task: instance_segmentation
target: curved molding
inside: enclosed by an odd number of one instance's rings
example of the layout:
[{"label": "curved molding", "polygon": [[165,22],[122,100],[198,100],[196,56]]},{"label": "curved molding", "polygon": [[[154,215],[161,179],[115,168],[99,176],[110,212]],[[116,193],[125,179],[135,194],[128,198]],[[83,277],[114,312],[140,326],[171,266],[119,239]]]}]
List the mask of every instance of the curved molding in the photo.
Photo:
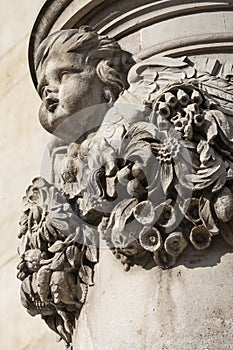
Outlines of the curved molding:
[{"label": "curved molding", "polygon": [[[141,6],[139,8],[133,9],[125,13],[125,12],[111,20],[105,18],[95,26],[95,30],[98,30],[101,34],[113,36],[118,40],[141,29],[153,24],[175,18],[198,13],[209,12],[218,12],[221,10],[225,10],[225,6],[229,10],[233,9],[233,5],[228,2],[215,2],[202,1],[196,2],[192,1],[188,1],[184,3],[180,3],[180,1],[165,1],[159,2],[154,3]],[[80,26],[77,22],[76,27]]]},{"label": "curved molding", "polygon": [[[116,3],[109,0],[97,0],[93,1],[89,0],[47,0],[41,10],[33,27],[29,47],[29,61],[30,69],[34,85],[36,85],[36,78],[34,68],[34,55],[41,41],[51,33],[61,29],[77,28],[84,24],[92,27],[101,34],[111,36],[118,40],[122,39],[149,26],[167,21],[171,19],[204,13],[219,13],[233,10],[233,0],[205,1],[201,0],[197,1],[191,0],[184,2],[180,0],[161,0],[157,1],[151,0],[141,0],[133,1],[118,0]],[[180,48],[186,46],[177,42],[170,42],[166,41],[165,46],[156,44],[158,48],[154,53],[161,53],[172,49],[176,45]],[[190,37],[187,40],[187,46],[196,45],[195,40],[195,33],[190,33]],[[220,35],[220,39],[215,39],[225,41],[223,36]],[[204,43],[208,43],[208,38],[205,38]],[[232,35],[226,41],[232,40]]]},{"label": "curved molding", "polygon": [[60,0],[58,1],[54,0],[50,1],[47,0],[41,10],[35,22],[31,33],[29,45],[29,50],[28,54],[29,62],[29,66],[33,82],[36,87],[36,79],[34,63],[34,59],[35,53],[39,45],[43,40],[43,39],[49,35],[51,28],[53,24],[59,17],[63,12],[66,7],[73,1],[71,0]]},{"label": "curved molding", "polygon": [[208,51],[209,53],[218,50],[224,49],[224,53],[227,49],[232,51],[233,43],[232,45],[233,39],[233,35],[232,31],[227,33],[221,33],[200,35],[184,37],[182,40],[172,40],[163,44],[153,46],[147,49],[140,52],[136,57],[138,59],[145,59],[157,54],[169,55],[174,57],[179,54],[186,55],[191,53],[194,54]]}]

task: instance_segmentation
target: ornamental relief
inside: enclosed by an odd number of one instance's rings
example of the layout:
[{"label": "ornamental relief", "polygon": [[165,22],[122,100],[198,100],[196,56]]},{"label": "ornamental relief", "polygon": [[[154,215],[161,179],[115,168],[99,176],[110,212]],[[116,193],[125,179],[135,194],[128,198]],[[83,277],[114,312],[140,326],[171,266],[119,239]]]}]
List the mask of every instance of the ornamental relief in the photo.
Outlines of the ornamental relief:
[{"label": "ornamental relief", "polygon": [[74,324],[86,299],[88,288],[94,282],[94,268],[97,263],[100,245],[104,242],[127,271],[134,265],[141,265],[144,260],[164,269],[179,265],[179,259],[188,247],[207,253],[216,236],[222,237],[232,248],[233,244],[232,226],[233,222],[233,128],[232,124],[233,104],[232,70],[217,62],[222,72],[221,77],[208,69],[208,60],[204,71],[198,71],[189,58],[154,57],[138,63],[134,62],[130,54],[122,50],[116,41],[99,35],[86,26],[76,30],[64,30],[51,35],[42,42],[38,50],[36,61],[38,88],[42,101],[39,117],[43,127],[50,132],[67,139],[67,133],[72,130],[72,137],[62,164],[60,177],[61,189],[40,178],[34,179],[31,186],[27,189],[20,223],[21,229],[19,236],[22,240],[18,277],[22,280],[21,293],[22,303],[31,315],[40,314],[45,321],[66,343],[67,347],[71,346]]}]

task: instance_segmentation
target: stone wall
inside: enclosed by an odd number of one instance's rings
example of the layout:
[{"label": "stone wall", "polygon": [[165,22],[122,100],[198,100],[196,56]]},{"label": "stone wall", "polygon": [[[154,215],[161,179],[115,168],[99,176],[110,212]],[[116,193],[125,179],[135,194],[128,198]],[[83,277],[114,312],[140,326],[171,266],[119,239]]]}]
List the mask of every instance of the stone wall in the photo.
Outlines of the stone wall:
[{"label": "stone wall", "polygon": [[25,0],[21,1],[11,0],[6,1],[1,0],[0,5],[1,36],[0,41],[0,62],[1,68],[0,72],[1,90],[0,96],[1,116],[1,192],[1,233],[0,256],[0,307],[1,311],[0,326],[1,331],[0,342],[0,348],[7,350],[23,350],[63,349],[62,345],[56,343],[56,337],[41,321],[38,317],[32,319],[21,306],[19,294],[19,282],[16,278],[16,267],[18,260],[17,248],[18,244],[17,235],[19,229],[18,224],[20,203],[26,188],[33,177],[40,175],[41,159],[49,139],[45,131],[41,128],[37,119],[37,113],[40,101],[33,86],[29,72],[27,55],[29,38],[32,27],[44,0]]}]

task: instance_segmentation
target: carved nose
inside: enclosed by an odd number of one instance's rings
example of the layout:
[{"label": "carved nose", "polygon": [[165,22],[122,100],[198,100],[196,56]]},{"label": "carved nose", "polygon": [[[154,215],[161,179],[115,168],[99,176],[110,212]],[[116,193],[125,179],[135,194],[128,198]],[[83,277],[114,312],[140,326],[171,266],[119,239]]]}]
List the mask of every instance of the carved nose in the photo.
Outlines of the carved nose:
[{"label": "carved nose", "polygon": [[58,91],[57,87],[53,86],[47,86],[44,91],[44,102],[46,107],[50,112],[54,112],[54,111],[58,105],[59,99],[58,101],[57,95]]},{"label": "carved nose", "polygon": [[45,87],[44,91],[45,97],[46,97],[51,94],[55,94],[58,93],[58,88],[55,86],[49,85]]}]

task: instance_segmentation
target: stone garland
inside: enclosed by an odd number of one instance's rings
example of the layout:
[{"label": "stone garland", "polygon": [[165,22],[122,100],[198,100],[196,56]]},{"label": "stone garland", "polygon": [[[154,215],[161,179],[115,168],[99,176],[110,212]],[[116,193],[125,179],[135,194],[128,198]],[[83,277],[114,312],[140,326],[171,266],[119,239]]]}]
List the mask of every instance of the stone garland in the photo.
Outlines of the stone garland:
[{"label": "stone garland", "polygon": [[22,303],[32,316],[40,314],[47,324],[70,346],[75,322],[85,301],[88,286],[93,284],[94,267],[97,262],[100,236],[112,251],[116,258],[120,259],[126,271],[144,257],[153,258],[155,263],[162,268],[170,268],[176,264],[178,258],[189,245],[200,251],[208,248],[216,235],[221,235],[229,245],[233,247],[233,173],[232,82],[195,72],[193,77],[166,84],[162,89],[155,90],[145,102],[149,108],[148,121],[101,126],[99,130],[81,144],[71,143],[62,167],[63,190],[59,190],[41,178],[36,178],[26,192],[23,212],[20,222],[21,230],[19,236],[22,240],[18,278],[22,280],[21,293]]}]

